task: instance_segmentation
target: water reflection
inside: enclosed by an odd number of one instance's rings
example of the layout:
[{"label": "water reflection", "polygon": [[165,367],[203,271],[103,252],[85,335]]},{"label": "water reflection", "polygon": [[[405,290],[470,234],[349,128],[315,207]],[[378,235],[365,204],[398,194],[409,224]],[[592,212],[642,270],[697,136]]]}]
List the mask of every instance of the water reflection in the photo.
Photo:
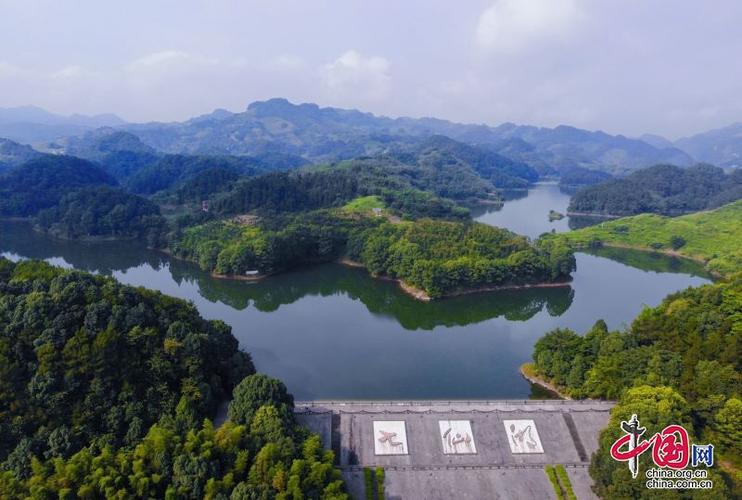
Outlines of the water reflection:
[{"label": "water reflection", "polygon": [[0,253],[13,258],[36,258],[114,276],[123,283],[155,289],[193,302],[204,317],[223,320],[231,326],[242,347],[251,353],[258,369],[283,380],[298,398],[512,398],[545,397],[518,374],[518,365],[530,359],[534,342],[546,331],[558,327],[584,332],[600,317],[613,329],[628,324],[647,305],[656,305],[669,293],[707,281],[700,266],[659,255],[604,249],[595,254],[578,253],[574,279],[569,287],[498,292],[460,297],[429,303],[417,302],[400,291],[395,284],[372,279],[363,271],[329,263],[276,276],[256,284],[211,278],[195,266],[146,249],[135,243],[84,243],[53,240],[32,231],[28,224],[0,223]]},{"label": "water reflection", "polygon": [[553,221],[549,221],[549,211],[554,210],[563,214],[567,213],[570,197],[555,182],[536,183],[529,191],[522,190],[506,194],[506,203],[502,206],[485,205],[471,208],[472,217],[477,221],[500,227],[505,227],[519,233],[535,238],[546,232],[563,232],[573,229],[590,226],[605,220],[601,218],[581,216],[572,216]]},{"label": "water reflection", "polygon": [[257,283],[213,278],[193,264],[172,258],[162,253],[146,249],[134,242],[103,242],[91,243],[57,240],[32,231],[29,225],[21,223],[0,223],[0,251],[15,259],[21,257],[48,260],[57,264],[108,275],[144,266],[152,268],[150,287],[162,288],[160,273],[167,273],[177,285],[194,284],[200,296],[209,301],[222,303],[240,311],[252,306],[262,312],[275,312],[282,306],[292,304],[308,296],[328,297],[341,294],[364,304],[370,313],[393,318],[406,330],[430,330],[440,326],[462,326],[502,316],[509,321],[526,321],[542,310],[553,316],[560,316],[570,307],[574,293],[570,286],[551,288],[511,290],[451,298],[443,301],[425,303],[418,301],[403,293],[395,283],[376,280],[363,270],[332,263],[312,266],[277,275]]}]

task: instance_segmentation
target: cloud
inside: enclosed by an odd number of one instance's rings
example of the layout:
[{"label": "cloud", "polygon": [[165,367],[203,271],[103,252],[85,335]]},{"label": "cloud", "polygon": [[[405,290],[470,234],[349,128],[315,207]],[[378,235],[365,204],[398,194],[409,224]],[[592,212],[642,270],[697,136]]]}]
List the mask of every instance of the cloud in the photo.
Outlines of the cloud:
[{"label": "cloud", "polygon": [[146,55],[131,62],[128,66],[130,70],[135,71],[146,68],[159,67],[175,63],[178,64],[194,60],[194,57],[187,52],[175,50],[164,50],[162,51],[154,52]]},{"label": "cloud", "polygon": [[355,50],[348,50],[334,61],[324,65],[321,69],[321,75],[323,83],[330,92],[344,96],[354,95],[366,100],[379,100],[387,96],[390,89],[390,64],[388,60],[382,57],[376,56],[365,57]]},{"label": "cloud", "polygon": [[4,61],[0,61],[0,77],[15,77],[19,75],[23,72],[21,68],[12,64],[8,63]]},{"label": "cloud", "polygon": [[86,69],[78,65],[70,65],[63,68],[52,73],[50,76],[52,79],[61,80],[67,80],[78,79],[91,76],[92,72],[87,71]]},{"label": "cloud", "polygon": [[498,0],[493,5],[485,10],[479,17],[476,32],[476,39],[480,46],[486,49],[508,53],[518,52],[537,43],[568,38],[575,26],[584,18],[576,0]]}]

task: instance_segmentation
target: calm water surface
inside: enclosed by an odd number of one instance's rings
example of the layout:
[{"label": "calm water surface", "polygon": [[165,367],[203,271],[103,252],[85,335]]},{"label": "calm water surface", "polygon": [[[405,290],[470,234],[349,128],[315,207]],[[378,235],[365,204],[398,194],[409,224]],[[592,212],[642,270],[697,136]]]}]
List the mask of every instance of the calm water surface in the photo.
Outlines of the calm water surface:
[{"label": "calm water surface", "polygon": [[[577,271],[569,288],[489,293],[422,304],[408,297],[393,284],[372,279],[363,271],[330,263],[283,274],[256,284],[211,278],[194,266],[145,249],[134,243],[86,243],[57,241],[33,232],[26,223],[0,222],[0,254],[12,259],[35,258],[70,267],[111,275],[125,283],[144,286],[192,301],[205,317],[226,321],[244,348],[252,353],[257,369],[282,379],[297,398],[412,398],[523,398],[533,395],[531,386],[517,374],[519,365],[529,360],[535,340],[554,327],[567,327],[583,332],[602,317],[612,329],[628,324],[645,305],[657,305],[667,293],[709,281],[702,269],[693,263],[639,252],[605,250],[595,255],[577,253]],[[526,197],[509,202],[499,211],[484,211],[476,216],[482,221],[500,225],[533,237],[550,229],[567,230],[567,219],[549,224],[548,209],[565,211],[568,198],[551,185],[538,185]]]}]

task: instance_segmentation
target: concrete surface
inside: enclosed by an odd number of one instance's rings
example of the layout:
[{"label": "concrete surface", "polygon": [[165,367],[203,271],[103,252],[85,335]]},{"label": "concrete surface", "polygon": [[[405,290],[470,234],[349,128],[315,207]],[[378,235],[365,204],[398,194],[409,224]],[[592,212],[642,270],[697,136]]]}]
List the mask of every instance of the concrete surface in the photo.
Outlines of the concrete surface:
[{"label": "concrete surface", "polygon": [[[591,454],[597,449],[599,432],[608,422],[612,402],[549,400],[522,400],[518,401],[414,401],[410,402],[332,401],[296,402],[296,412],[298,421],[320,434],[324,446],[335,451],[337,465],[341,468],[353,498],[364,498],[363,467],[384,467],[386,476],[385,487],[387,499],[529,499],[554,498],[554,492],[543,470],[545,464],[563,464],[567,469],[577,498],[594,498],[587,469]],[[374,420],[401,420],[405,422],[409,455],[375,455],[373,425]],[[443,453],[439,424],[439,420],[470,420],[477,454],[447,455]],[[512,454],[502,420],[534,420],[545,453]]]}]

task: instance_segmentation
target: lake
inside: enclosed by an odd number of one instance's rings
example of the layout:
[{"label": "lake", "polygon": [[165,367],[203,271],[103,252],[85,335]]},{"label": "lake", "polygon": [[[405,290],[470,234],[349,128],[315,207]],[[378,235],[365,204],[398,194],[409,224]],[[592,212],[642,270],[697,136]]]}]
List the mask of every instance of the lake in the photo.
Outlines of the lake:
[{"label": "lake", "polygon": [[[271,277],[259,283],[213,279],[193,265],[146,249],[136,243],[86,243],[55,240],[34,232],[27,223],[0,222],[0,255],[16,260],[23,258],[44,259],[56,264],[114,276],[123,283],[151,288],[192,301],[204,317],[223,320],[231,326],[242,347],[251,353],[258,369],[283,380],[298,399],[434,399],[520,398],[543,396],[517,373],[520,365],[530,359],[534,342],[551,328],[566,327],[582,333],[602,317],[613,330],[629,324],[645,305],[657,305],[668,293],[708,282],[709,278],[698,264],[663,256],[626,250],[604,249],[595,254],[577,253],[577,269],[570,287],[497,292],[453,298],[430,303],[418,302],[401,292],[394,283],[371,279],[365,271],[334,264],[318,265]],[[500,211],[490,207],[473,212],[479,221],[506,227],[532,237],[550,230],[568,231],[568,218],[550,223],[547,216],[550,208],[564,213],[569,199],[552,184],[538,184],[524,197],[506,202]]]}]

